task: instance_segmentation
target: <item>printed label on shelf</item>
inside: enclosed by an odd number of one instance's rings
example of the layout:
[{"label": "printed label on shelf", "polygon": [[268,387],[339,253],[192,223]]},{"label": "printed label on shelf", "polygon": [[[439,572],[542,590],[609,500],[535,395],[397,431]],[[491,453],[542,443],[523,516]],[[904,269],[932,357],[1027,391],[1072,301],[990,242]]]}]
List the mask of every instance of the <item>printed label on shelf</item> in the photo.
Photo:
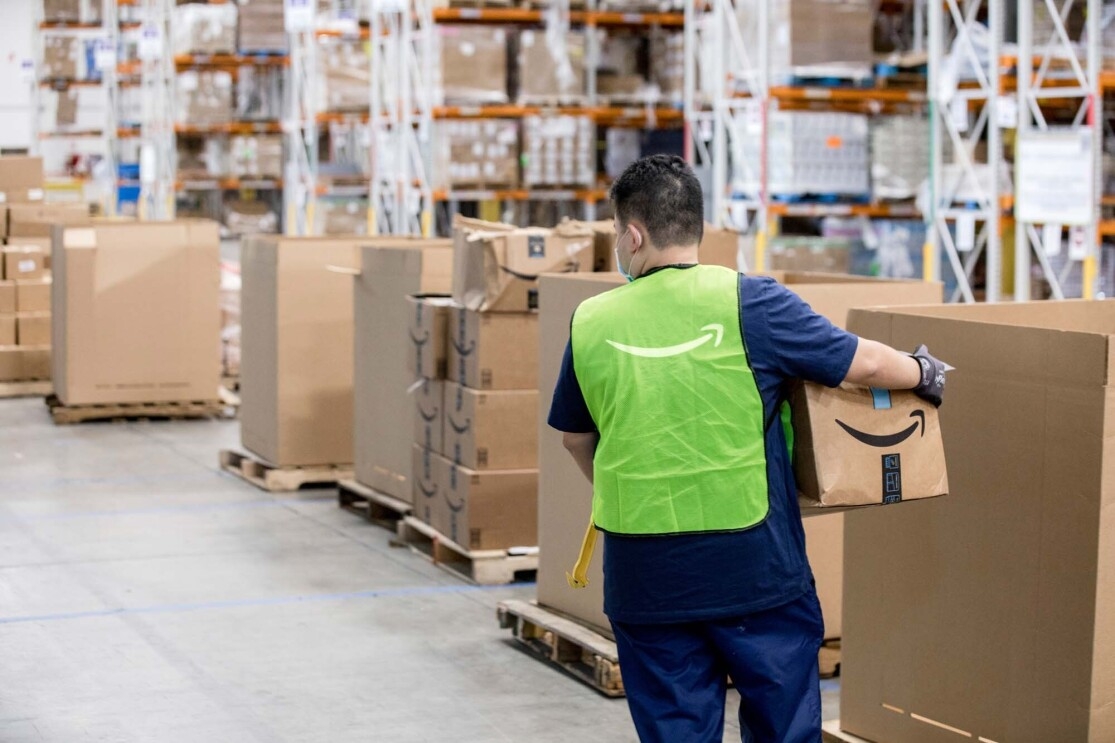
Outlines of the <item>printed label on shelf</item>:
[{"label": "printed label on shelf", "polygon": [[1079,261],[1088,258],[1090,253],[1087,235],[1087,230],[1083,227],[1078,226],[1069,230],[1069,259]]},{"label": "printed label on shelf", "polygon": [[950,117],[957,131],[961,133],[967,132],[969,128],[969,116],[968,103],[966,99],[955,99],[950,104]]},{"label": "printed label on shelf", "polygon": [[103,38],[95,39],[94,46],[94,66],[101,72],[114,69],[117,63],[116,49],[111,39]]},{"label": "printed label on shelf", "polygon": [[159,25],[151,23],[146,23],[141,27],[139,39],[137,46],[137,56],[142,60],[152,61],[160,59],[163,55],[164,43],[163,35]]},{"label": "printed label on shelf", "polygon": [[997,102],[997,111],[998,127],[1005,129],[1015,129],[1018,125],[1018,108],[1017,101],[1014,97],[1006,96],[999,96]]},{"label": "printed label on shelf", "polygon": [[313,0],[284,0],[284,18],[285,30],[289,33],[299,33],[313,31],[315,7]]},{"label": "printed label on shelf", "polygon": [[20,78],[25,83],[35,83],[35,65],[33,60],[29,59],[23,59],[20,63]]},{"label": "printed label on shelf", "polygon": [[1063,226],[1058,223],[1046,223],[1042,229],[1042,245],[1045,255],[1050,256],[1058,256],[1062,251],[1062,238]]}]

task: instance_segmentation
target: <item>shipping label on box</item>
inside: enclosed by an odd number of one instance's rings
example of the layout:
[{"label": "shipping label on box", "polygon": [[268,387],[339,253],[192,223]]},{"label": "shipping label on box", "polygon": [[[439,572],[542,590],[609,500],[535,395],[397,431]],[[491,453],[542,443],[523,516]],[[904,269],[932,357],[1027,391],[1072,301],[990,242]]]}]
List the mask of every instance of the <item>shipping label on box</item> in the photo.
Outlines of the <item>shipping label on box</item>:
[{"label": "shipping label on box", "polygon": [[903,501],[941,496],[948,494],[948,480],[937,408],[908,391],[885,391],[847,385],[832,389],[805,382],[796,388],[791,398],[793,415],[794,469],[803,505],[813,507],[842,507],[891,504]]},{"label": "shipping label on box", "polygon": [[447,382],[445,394],[445,455],[455,462],[475,470],[536,468],[538,459],[538,391],[532,390],[485,392],[471,389]]},{"label": "shipping label on box", "polygon": [[17,344],[17,319],[15,315],[0,315],[0,346],[13,346]]},{"label": "shipping label on box", "polygon": [[47,346],[51,344],[51,316],[49,312],[38,312],[34,313],[21,313],[17,315],[17,344],[24,347],[29,346]]},{"label": "shipping label on box", "polygon": [[413,503],[415,516],[427,524],[433,524],[437,501],[441,498],[443,487],[443,475],[447,468],[448,461],[421,445],[415,444],[412,447],[412,463]]},{"label": "shipping label on box", "polygon": [[448,315],[452,300],[445,296],[430,296],[416,295],[408,298],[410,310],[410,318],[408,334],[413,349],[408,356],[408,370],[415,378],[436,379],[444,379],[447,373]]},{"label": "shipping label on box", "polygon": [[50,278],[31,280],[18,280],[14,282],[14,300],[15,306],[13,310],[5,310],[4,288],[0,284],[0,312],[14,311],[22,313],[41,312],[49,312],[51,308],[51,293],[52,283]]},{"label": "shipping label on box", "polygon": [[3,250],[4,266],[4,278],[11,280],[28,280],[39,279],[43,277],[45,268],[43,251],[39,248],[25,247],[8,247]]},{"label": "shipping label on box", "polygon": [[535,546],[537,542],[537,510],[538,470],[502,470],[479,472],[448,462],[440,496],[434,499],[433,527],[452,541],[469,550],[503,550],[515,547]]},{"label": "shipping label on box", "polygon": [[[16,314],[18,305],[18,294],[17,283],[14,281],[0,281],[0,314]],[[49,295],[48,297],[48,307],[49,305]]]},{"label": "shipping label on box", "polygon": [[421,379],[409,390],[414,402],[414,443],[440,454],[444,451],[443,437],[444,415],[444,382],[437,380]]},{"label": "shipping label on box", "polygon": [[449,380],[466,387],[482,390],[536,390],[538,385],[538,316],[532,313],[481,313],[454,306],[450,312],[449,335]]}]

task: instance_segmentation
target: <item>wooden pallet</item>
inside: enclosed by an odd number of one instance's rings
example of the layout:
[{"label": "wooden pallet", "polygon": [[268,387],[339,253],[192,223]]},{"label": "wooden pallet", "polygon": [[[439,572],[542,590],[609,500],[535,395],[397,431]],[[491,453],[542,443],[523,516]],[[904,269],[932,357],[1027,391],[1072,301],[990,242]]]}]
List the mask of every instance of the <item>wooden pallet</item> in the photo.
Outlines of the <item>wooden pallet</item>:
[{"label": "wooden pallet", "polygon": [[29,380],[21,381],[0,383],[0,398],[35,397],[46,397],[53,394],[53,384],[51,380]]},{"label": "wooden pallet", "polygon": [[412,516],[406,516],[397,522],[397,537],[398,543],[430,558],[434,564],[478,584],[487,585],[498,585],[511,583],[517,580],[533,579],[538,569],[538,557],[537,548],[527,548],[523,553],[507,550],[468,550],[445,537],[428,525]]},{"label": "wooden pallet", "polygon": [[339,481],[351,479],[353,475],[352,465],[332,465],[297,467],[278,467],[246,454],[230,450],[220,450],[220,465],[222,469],[267,492],[293,492],[307,486],[326,487],[336,485]]},{"label": "wooden pallet", "polygon": [[354,480],[343,480],[338,483],[338,506],[365,518],[372,523],[379,525],[397,532],[399,521],[413,511],[412,505],[363,485]]},{"label": "wooden pallet", "polygon": [[845,732],[841,730],[839,720],[832,720],[822,724],[822,743],[871,743],[870,741],[858,737]]},{"label": "wooden pallet", "polygon": [[66,406],[56,396],[50,395],[45,399],[54,423],[61,425],[93,421],[170,419],[174,420],[219,417],[224,415],[225,407],[219,400],[151,403],[128,403]]},{"label": "wooden pallet", "polygon": [[532,603],[510,600],[497,604],[497,615],[502,629],[510,629],[516,640],[532,654],[557,667],[609,697],[621,697],[625,695],[615,642],[587,627]]}]

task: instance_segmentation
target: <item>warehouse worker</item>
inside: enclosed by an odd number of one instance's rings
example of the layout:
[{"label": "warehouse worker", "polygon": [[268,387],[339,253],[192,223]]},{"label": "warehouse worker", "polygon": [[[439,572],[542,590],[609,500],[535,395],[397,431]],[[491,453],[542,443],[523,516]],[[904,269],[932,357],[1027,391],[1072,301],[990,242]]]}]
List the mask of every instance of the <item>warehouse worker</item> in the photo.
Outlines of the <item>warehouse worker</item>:
[{"label": "warehouse worker", "polygon": [[604,536],[605,609],[614,630],[629,707],[642,742],[699,743],[722,741],[727,675],[739,690],[742,739],[756,743],[820,743],[821,711],[817,655],[823,636],[823,621],[806,552],[794,481],[782,425],[774,425],[786,382],[800,378],[833,387],[844,381],[880,388],[909,389],[940,405],[945,369],[923,349],[914,357],[837,329],[786,288],[767,278],[749,277],[721,267],[698,265],[704,209],[700,185],[684,160],[658,154],[632,164],[612,186],[618,267],[631,283],[585,301],[575,313],[549,420],[594,488],[593,521]]}]

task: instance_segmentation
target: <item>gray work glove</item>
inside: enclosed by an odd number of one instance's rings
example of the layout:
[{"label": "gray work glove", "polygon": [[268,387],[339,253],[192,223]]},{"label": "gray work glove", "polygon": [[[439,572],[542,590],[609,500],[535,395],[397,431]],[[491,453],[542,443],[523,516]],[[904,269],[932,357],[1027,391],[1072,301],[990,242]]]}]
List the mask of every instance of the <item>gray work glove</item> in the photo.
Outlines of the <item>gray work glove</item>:
[{"label": "gray work glove", "polygon": [[922,343],[911,356],[919,363],[921,370],[921,379],[919,383],[912,391],[917,395],[937,407],[941,406],[946,380],[946,371],[948,367],[929,353],[927,347]]}]

